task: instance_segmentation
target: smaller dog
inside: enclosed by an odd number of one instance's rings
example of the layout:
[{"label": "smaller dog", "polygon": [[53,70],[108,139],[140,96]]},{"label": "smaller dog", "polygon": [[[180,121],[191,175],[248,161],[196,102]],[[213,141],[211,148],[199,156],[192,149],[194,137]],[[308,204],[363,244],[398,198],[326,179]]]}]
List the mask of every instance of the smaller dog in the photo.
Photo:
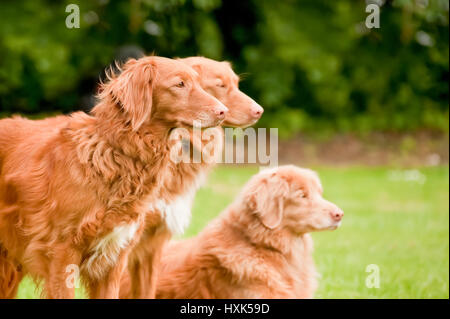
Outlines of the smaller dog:
[{"label": "smaller dog", "polygon": [[283,166],[275,169],[268,169],[256,175],[250,180],[237,200],[196,237],[183,241],[169,243],[163,251],[156,297],[162,299],[185,299],[217,298],[223,299],[248,298],[312,298],[317,285],[317,275],[312,257],[313,242],[309,233],[314,231],[333,230],[340,226],[344,211],[322,197],[322,187],[317,174],[313,171],[292,166]]}]

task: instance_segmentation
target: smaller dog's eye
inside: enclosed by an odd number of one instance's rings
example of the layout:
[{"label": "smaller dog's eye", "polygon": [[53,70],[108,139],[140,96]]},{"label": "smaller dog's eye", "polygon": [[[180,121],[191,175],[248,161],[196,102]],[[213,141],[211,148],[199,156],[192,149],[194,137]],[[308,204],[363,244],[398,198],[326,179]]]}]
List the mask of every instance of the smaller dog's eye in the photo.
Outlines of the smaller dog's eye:
[{"label": "smaller dog's eye", "polygon": [[185,86],[185,85],[184,81],[180,81],[176,86],[180,88],[186,87]]},{"label": "smaller dog's eye", "polygon": [[221,84],[217,84],[218,87],[222,88],[226,88],[226,85],[222,83]]},{"label": "smaller dog's eye", "polygon": [[306,198],[306,194],[302,191],[297,191],[296,193],[296,197],[301,198]]}]

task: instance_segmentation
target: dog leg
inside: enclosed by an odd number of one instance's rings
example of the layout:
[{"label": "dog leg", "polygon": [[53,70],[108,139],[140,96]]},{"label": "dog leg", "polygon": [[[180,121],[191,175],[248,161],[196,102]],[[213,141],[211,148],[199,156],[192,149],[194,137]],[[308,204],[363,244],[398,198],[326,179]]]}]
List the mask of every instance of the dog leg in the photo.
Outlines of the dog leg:
[{"label": "dog leg", "polygon": [[54,256],[53,260],[50,262],[49,273],[45,281],[45,287],[46,297],[52,299],[73,299],[75,296],[75,281],[79,279],[75,277],[79,274],[79,266],[81,262],[81,256],[78,251],[64,244],[65,245],[56,246],[53,252]]},{"label": "dog leg", "polygon": [[136,299],[154,299],[156,293],[157,267],[159,263],[160,257],[160,252],[156,252],[151,256],[146,256],[147,258],[143,260],[136,261],[129,267],[131,275],[131,289],[129,297]]},{"label": "dog leg", "polygon": [[23,277],[23,273],[20,265],[16,265],[13,261],[9,260],[7,255],[7,251],[0,247],[0,299],[12,299],[16,297],[17,291],[20,283]]},{"label": "dog leg", "polygon": [[154,299],[156,295],[156,288],[158,269],[160,265],[161,257],[164,245],[170,239],[170,233],[166,229],[159,226],[157,226],[146,230],[146,236],[140,240],[140,241],[133,251],[131,258],[129,260],[129,265],[128,270],[131,283],[131,289],[129,284],[123,287],[128,291],[124,291],[123,295],[125,298],[144,299]]},{"label": "dog leg", "polygon": [[101,279],[88,279],[88,285],[89,295],[91,299],[119,299],[119,292],[120,288],[121,278],[127,266],[128,260],[128,256],[131,249],[127,249],[120,254],[116,264],[110,269],[105,277]]}]

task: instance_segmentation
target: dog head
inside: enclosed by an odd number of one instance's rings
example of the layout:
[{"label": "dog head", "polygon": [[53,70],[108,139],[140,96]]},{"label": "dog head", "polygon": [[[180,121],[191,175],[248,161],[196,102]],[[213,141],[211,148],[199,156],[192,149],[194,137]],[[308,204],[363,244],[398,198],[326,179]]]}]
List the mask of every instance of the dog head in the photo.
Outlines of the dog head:
[{"label": "dog head", "polygon": [[262,115],[264,109],[252,99],[239,90],[239,78],[233,71],[229,62],[220,62],[202,57],[190,57],[179,60],[194,68],[199,73],[202,85],[205,90],[223,103],[229,110],[223,125],[235,127],[246,127],[255,124]]},{"label": "dog head", "polygon": [[343,215],[343,211],[334,204],[326,200],[322,196],[322,187],[317,174],[311,170],[299,168],[294,166],[282,166],[277,168],[265,170],[253,177],[247,185],[244,191],[244,202],[252,213],[254,213],[264,226],[269,229],[284,228],[289,230],[295,234],[300,234],[314,231],[329,230],[334,230],[340,226]]},{"label": "dog head", "polygon": [[168,123],[174,127],[181,126],[193,126],[196,121],[203,127],[210,127],[219,125],[225,118],[228,109],[219,101],[208,93],[201,87],[198,73],[188,65],[172,59],[154,56],[138,59],[131,59],[123,66],[122,71],[118,76],[110,75],[107,83],[103,84],[99,99],[111,99],[123,112],[128,119],[134,131],[138,131],[141,126],[154,120]]}]

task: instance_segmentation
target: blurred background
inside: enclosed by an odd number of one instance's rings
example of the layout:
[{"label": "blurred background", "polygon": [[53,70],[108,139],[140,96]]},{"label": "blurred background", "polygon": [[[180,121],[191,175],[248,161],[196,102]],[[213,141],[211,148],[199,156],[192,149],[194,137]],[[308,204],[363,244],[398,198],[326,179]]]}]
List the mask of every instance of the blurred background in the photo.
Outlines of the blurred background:
[{"label": "blurred background", "polygon": [[[367,29],[364,22],[369,13],[365,12],[367,0],[282,0],[147,0],[113,1],[104,0],[58,1],[34,0],[30,1],[2,1],[0,13],[0,102],[2,114],[17,112],[31,114],[46,112],[68,112],[81,109],[88,110],[94,103],[92,96],[104,69],[115,59],[122,60],[151,53],[171,57],[199,55],[232,62],[237,73],[245,75],[241,88],[266,108],[266,115],[259,125],[279,128],[283,136],[307,130],[314,131],[325,128],[341,131],[403,131],[424,129],[442,132],[448,130],[449,93],[448,88],[449,55],[448,0],[413,0],[377,1],[381,2],[380,29]],[[79,4],[81,16],[79,29],[67,29],[65,6],[71,3]]]},{"label": "blurred background", "polygon": [[[412,297],[448,297],[448,194],[449,109],[449,2],[445,0],[279,0],[130,0],[14,1],[2,0],[0,4],[0,118],[17,113],[36,118],[79,110],[89,111],[95,102],[94,95],[105,68],[113,62],[152,53],[169,57],[201,55],[214,59],[231,61],[236,71],[243,79],[239,87],[265,107],[265,113],[257,126],[278,128],[280,140],[280,162],[311,166],[321,173],[327,195],[347,211],[343,228],[336,232],[317,235],[317,260],[325,281],[318,297]],[[255,169],[223,167],[215,171],[207,187],[199,193],[189,236],[195,234],[228,203]],[[383,289],[371,290],[364,286],[365,264],[381,264]],[[367,5],[372,3],[380,5],[380,28],[368,29],[365,24]],[[66,28],[66,5],[78,4],[81,13],[80,28]],[[21,297],[36,297],[31,284],[21,290]]]}]

